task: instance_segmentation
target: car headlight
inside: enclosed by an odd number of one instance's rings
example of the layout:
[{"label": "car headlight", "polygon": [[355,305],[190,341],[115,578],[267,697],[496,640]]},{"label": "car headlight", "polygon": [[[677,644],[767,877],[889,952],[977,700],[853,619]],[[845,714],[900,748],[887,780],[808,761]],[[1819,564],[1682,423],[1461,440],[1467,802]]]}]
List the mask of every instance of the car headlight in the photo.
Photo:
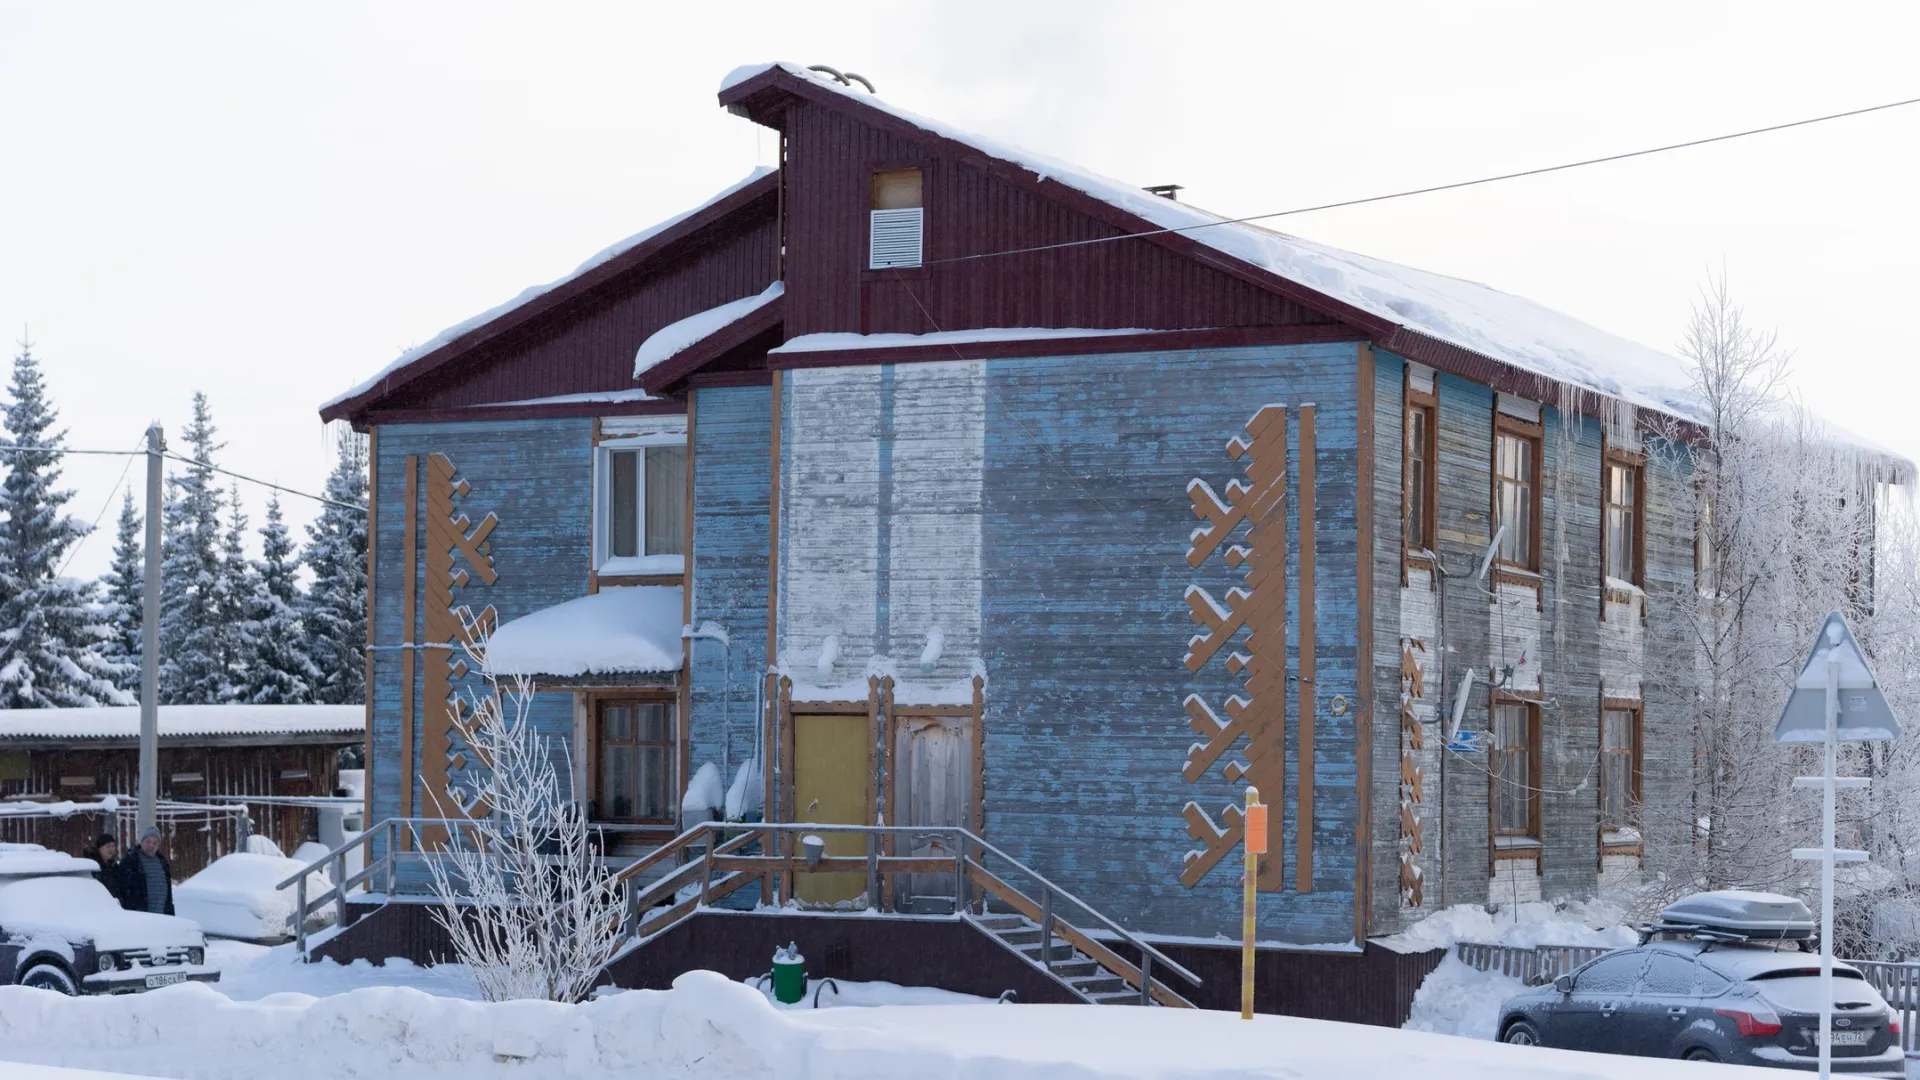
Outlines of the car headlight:
[{"label": "car headlight", "polygon": [[203,964],[204,954],[204,949],[196,947],[188,949],[187,956],[190,965],[197,966]]},{"label": "car headlight", "polygon": [[114,958],[111,953],[101,952],[98,957],[98,969],[102,972],[109,972],[114,970],[116,966]]}]

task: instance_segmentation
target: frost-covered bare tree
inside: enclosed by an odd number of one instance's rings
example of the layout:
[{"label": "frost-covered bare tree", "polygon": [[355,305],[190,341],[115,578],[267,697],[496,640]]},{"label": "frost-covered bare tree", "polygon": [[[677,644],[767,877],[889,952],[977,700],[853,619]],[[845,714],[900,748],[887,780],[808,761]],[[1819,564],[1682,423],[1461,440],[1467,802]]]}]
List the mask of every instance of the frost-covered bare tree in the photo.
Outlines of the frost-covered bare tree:
[{"label": "frost-covered bare tree", "polygon": [[[565,743],[539,733],[529,716],[534,688],[525,678],[504,682],[489,676],[483,688],[470,689],[455,718],[456,733],[479,763],[455,794],[460,807],[440,807],[442,817],[471,817],[471,824],[459,824],[428,864],[440,903],[433,916],[449,934],[457,960],[470,967],[485,1000],[540,999],[571,1003],[585,999],[621,942],[623,891],[594,850],[584,809],[563,790],[561,774],[572,775]],[[483,641],[469,645],[470,667],[485,672]]]},{"label": "frost-covered bare tree", "polygon": [[[1786,399],[1783,385],[1790,359],[1773,336],[1750,326],[1721,278],[1710,280],[1696,304],[1683,347],[1694,368],[1694,390],[1706,406],[1705,424],[1673,440],[1691,456],[1697,547],[1692,593],[1659,598],[1660,610],[1674,612],[1694,653],[1693,787],[1685,805],[1643,807],[1648,836],[1648,868],[1660,883],[1650,901],[1700,888],[1747,887],[1805,893],[1810,871],[1790,858],[1790,848],[1812,844],[1819,820],[1817,800],[1791,788],[1792,776],[1818,771],[1814,752],[1774,745],[1771,729],[1813,634],[1832,609],[1846,613],[1881,669],[1891,697],[1916,694],[1911,663],[1894,659],[1920,647],[1914,606],[1892,595],[1920,588],[1920,557],[1875,560],[1875,552],[1912,542],[1885,510],[1884,486],[1895,479],[1885,456],[1867,452]],[[1900,776],[1877,786],[1890,793],[1913,776],[1898,754],[1850,747],[1847,767],[1860,771],[1875,766],[1875,753]],[[1844,809],[1860,829],[1876,816],[1858,802]]]}]

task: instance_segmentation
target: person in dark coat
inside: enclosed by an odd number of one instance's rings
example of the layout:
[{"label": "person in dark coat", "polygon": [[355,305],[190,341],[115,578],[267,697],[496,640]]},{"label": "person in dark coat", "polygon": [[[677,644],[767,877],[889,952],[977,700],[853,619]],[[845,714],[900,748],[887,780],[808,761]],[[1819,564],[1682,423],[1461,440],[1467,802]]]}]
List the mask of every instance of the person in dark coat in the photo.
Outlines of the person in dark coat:
[{"label": "person in dark coat", "polygon": [[121,887],[119,897],[122,907],[130,910],[174,915],[170,862],[160,848],[160,835],[157,829],[150,827],[142,832],[138,846],[121,860],[119,867]]},{"label": "person in dark coat", "polygon": [[102,833],[95,840],[87,855],[98,866],[93,875],[119,902],[121,890],[121,876],[119,868],[119,849],[117,839],[109,833]]}]

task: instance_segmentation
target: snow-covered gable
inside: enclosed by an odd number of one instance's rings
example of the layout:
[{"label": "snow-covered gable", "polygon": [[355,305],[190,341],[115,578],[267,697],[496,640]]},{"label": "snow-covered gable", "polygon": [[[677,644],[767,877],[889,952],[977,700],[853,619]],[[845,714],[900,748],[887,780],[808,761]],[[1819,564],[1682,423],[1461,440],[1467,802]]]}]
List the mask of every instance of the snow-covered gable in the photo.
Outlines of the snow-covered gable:
[{"label": "snow-covered gable", "polygon": [[[213,705],[161,705],[157,713],[160,738],[275,736],[310,734],[356,734],[366,731],[365,710],[363,705],[273,705],[221,704]],[[141,730],[139,706],[112,706],[108,707],[0,710],[0,740],[61,738],[80,739],[135,739]]]},{"label": "snow-covered gable", "polygon": [[562,677],[669,672],[681,669],[682,588],[678,586],[625,586],[604,588],[598,592],[531,613],[501,625],[486,641],[485,656],[489,673],[503,677]]},{"label": "snow-covered gable", "polygon": [[635,378],[692,346],[774,302],[784,294],[784,281],[775,281],[759,293],[732,301],[681,319],[660,329],[646,339],[636,353],[634,372]]},{"label": "snow-covered gable", "polygon": [[461,337],[584,275],[725,199],[774,171],[764,166],[755,168],[746,177],[696,206],[640,231],[598,252],[566,275],[544,284],[529,287],[508,301],[447,327],[425,343],[406,350],[373,376],[320,405],[322,411],[371,391],[396,372]]},{"label": "snow-covered gable", "polygon": [[1225,223],[1222,217],[1061,160],[988,139],[908,111],[797,64],[782,62],[738,67],[722,80],[721,94],[774,68],[929,132],[1077,190],[1165,230],[1172,230],[1229,256],[1407,330],[1470,351],[1519,370],[1696,422],[1705,418],[1704,408],[1689,388],[1689,374],[1681,359],[1623,338],[1536,303],[1481,284],[1391,263],[1245,223]]}]

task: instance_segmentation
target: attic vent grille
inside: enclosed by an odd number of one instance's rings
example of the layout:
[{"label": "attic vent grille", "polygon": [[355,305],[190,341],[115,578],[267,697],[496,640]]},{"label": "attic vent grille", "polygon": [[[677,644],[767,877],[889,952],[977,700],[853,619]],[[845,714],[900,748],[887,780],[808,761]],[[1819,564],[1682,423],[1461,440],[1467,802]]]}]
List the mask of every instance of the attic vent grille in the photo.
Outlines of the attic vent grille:
[{"label": "attic vent grille", "polygon": [[922,265],[923,207],[871,210],[870,256],[869,269],[883,269],[897,267],[913,267]]}]

